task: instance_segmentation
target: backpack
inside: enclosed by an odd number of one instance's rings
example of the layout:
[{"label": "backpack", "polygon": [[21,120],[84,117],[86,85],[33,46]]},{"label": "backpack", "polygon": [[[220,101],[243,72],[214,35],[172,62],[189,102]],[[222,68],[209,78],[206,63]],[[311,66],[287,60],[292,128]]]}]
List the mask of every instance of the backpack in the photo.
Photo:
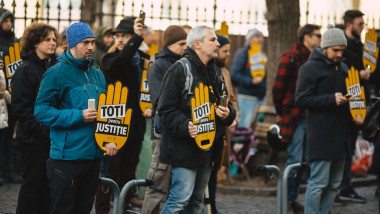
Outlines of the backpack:
[{"label": "backpack", "polygon": [[[181,58],[181,59],[177,61],[177,62],[181,63],[184,68],[184,72],[185,78],[184,88],[182,92],[182,94],[185,94],[185,100],[189,95],[193,95],[191,89],[193,82],[193,76],[191,72],[191,65],[187,58]],[[153,131],[155,137],[160,138],[161,138],[162,134],[162,126],[161,121],[158,115],[158,111],[156,110],[154,122],[154,126]]]}]

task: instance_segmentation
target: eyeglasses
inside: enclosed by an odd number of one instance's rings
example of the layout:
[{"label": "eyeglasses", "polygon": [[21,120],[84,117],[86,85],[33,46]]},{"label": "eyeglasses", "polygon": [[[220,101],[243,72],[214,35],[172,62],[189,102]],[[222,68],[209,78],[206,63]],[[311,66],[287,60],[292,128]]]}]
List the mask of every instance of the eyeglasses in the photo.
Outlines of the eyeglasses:
[{"label": "eyeglasses", "polygon": [[358,23],[354,23],[352,24],[357,25],[361,27],[362,26],[364,26],[364,22],[360,22]]},{"label": "eyeglasses", "polygon": [[343,53],[345,49],[333,48],[331,49],[335,52],[342,52]]},{"label": "eyeglasses", "polygon": [[319,38],[319,39],[323,36],[320,34],[314,34],[312,33],[308,35],[312,36],[313,36],[313,35]]},{"label": "eyeglasses", "polygon": [[126,39],[130,37],[132,36],[128,34],[118,34],[114,35],[115,40],[116,39],[121,39],[119,38]]}]

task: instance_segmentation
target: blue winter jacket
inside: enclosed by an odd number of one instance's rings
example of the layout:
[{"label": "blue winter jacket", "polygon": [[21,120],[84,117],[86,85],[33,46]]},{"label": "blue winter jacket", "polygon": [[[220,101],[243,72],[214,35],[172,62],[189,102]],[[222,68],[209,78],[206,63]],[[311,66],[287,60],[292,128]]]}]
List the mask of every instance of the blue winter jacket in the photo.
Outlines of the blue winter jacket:
[{"label": "blue winter jacket", "polygon": [[234,57],[234,60],[232,66],[231,75],[231,79],[233,84],[238,86],[238,93],[240,94],[258,97],[258,98],[262,98],[265,96],[266,84],[266,75],[261,83],[255,86],[252,82],[252,77],[250,72],[250,68],[248,60],[248,51],[250,47],[251,46],[247,45],[243,48],[239,50],[238,51]]},{"label": "blue winter jacket", "polygon": [[82,111],[88,108],[88,99],[95,99],[97,108],[98,99],[98,95],[105,91],[106,83],[103,74],[98,68],[93,65],[94,59],[87,60],[81,59],[74,59],[67,49],[58,60],[58,63],[47,70],[43,77],[37,97],[34,112],[35,118],[44,125],[50,127],[50,137],[51,141],[50,158],[57,160],[92,160],[102,157],[102,153],[97,147],[94,136],[94,122],[88,123],[84,123]]}]

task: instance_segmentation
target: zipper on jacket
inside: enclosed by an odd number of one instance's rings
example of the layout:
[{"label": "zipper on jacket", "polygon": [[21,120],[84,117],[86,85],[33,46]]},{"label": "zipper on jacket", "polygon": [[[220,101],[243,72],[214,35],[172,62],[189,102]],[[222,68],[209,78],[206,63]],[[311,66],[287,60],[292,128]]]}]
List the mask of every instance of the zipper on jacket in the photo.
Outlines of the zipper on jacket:
[{"label": "zipper on jacket", "polygon": [[69,130],[67,130],[65,137],[65,144],[63,145],[62,154],[62,158],[64,158],[64,148],[67,142],[67,137]]}]

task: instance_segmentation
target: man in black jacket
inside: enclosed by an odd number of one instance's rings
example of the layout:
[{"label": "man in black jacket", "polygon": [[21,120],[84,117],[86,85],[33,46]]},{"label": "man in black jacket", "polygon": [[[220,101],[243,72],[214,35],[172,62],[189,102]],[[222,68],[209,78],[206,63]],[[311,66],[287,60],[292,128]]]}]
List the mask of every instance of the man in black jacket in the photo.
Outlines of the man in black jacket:
[{"label": "man in black jacket", "polygon": [[[211,162],[221,156],[221,152],[218,148],[223,148],[223,145],[215,145],[207,149],[200,149],[206,145],[210,146],[214,141],[218,142],[215,135],[215,128],[231,125],[235,117],[235,111],[231,104],[216,107],[222,95],[227,95],[226,88],[220,72],[213,61],[218,55],[219,44],[214,29],[204,26],[197,26],[190,31],[187,37],[187,48],[183,56],[189,63],[183,61],[173,64],[166,73],[161,85],[161,92],[158,105],[158,113],[164,128],[162,142],[160,150],[160,161],[172,165],[172,181],[168,199],[161,213],[178,213],[183,210],[188,213],[200,213],[201,205],[205,188],[208,182],[211,170]],[[200,138],[204,139],[198,144]],[[203,125],[208,125],[206,129]]]},{"label": "man in black jacket", "polygon": [[[127,17],[121,20],[114,33],[115,38],[116,50],[105,55],[102,61],[104,75],[108,84],[120,81],[128,88],[128,97],[126,107],[132,109],[131,121],[129,134],[126,144],[118,151],[117,155],[109,159],[109,168],[106,176],[116,181],[120,189],[129,181],[135,178],[135,173],[139,160],[139,156],[146,127],[145,119],[139,105],[140,84],[142,73],[142,67],[140,55],[136,52],[143,40],[142,36],[143,30],[143,25],[139,22],[142,18]],[[96,214],[109,213],[110,205],[110,193],[104,193],[100,184],[96,196],[95,206]],[[128,206],[130,199],[129,194],[126,200],[126,206]],[[107,172],[108,166],[105,167]]]},{"label": "man in black jacket", "polygon": [[341,60],[343,51],[348,43],[342,31],[336,28],[333,28],[326,31],[322,38],[321,47],[316,47],[311,54],[308,62],[301,66],[296,91],[296,106],[306,109],[307,144],[308,158],[310,164],[311,172],[306,193],[305,213],[309,214],[320,213],[331,213],[332,205],[342,178],[344,164],[347,152],[346,148],[349,141],[349,125],[351,118],[347,103],[347,98],[342,94],[346,94],[346,89],[345,80],[348,68]]},{"label": "man in black jacket", "polygon": [[[343,54],[343,61],[350,69],[352,65],[359,72],[361,85],[363,85],[365,90],[366,96],[368,98],[370,97],[369,82],[368,82],[370,75],[370,69],[364,68],[363,61],[363,44],[361,41],[360,36],[364,28],[364,24],[363,13],[358,10],[349,10],[345,12],[343,19],[344,19],[345,30],[344,30],[347,41],[347,46]],[[357,194],[355,190],[353,189],[351,181],[351,173],[352,157],[354,153],[355,149],[356,142],[358,135],[359,127],[352,122],[351,125],[351,132],[350,130],[351,138],[350,143],[348,146],[348,157],[345,164],[340,192],[335,199],[335,203],[344,202],[340,200],[357,202],[362,203],[366,203],[366,199]]]},{"label": "man in black jacket", "polygon": [[46,161],[49,157],[50,148],[49,127],[43,125],[37,121],[34,115],[34,106],[39,89],[41,80],[43,75],[47,69],[56,63],[56,58],[55,51],[57,43],[58,31],[52,26],[41,23],[33,23],[25,29],[23,36],[21,37],[22,57],[23,62],[16,71],[12,81],[12,106],[17,123],[17,136],[20,141],[20,145],[22,158],[22,163],[24,168],[23,175],[23,183],[20,189],[18,200],[17,209],[17,214],[28,213],[50,213],[50,195],[46,167]]},{"label": "man in black jacket", "polygon": [[160,92],[160,88],[162,80],[168,68],[175,62],[180,59],[186,47],[186,39],[187,35],[185,31],[181,26],[171,25],[163,32],[163,47],[161,51],[155,55],[155,62],[148,68],[148,81],[150,92],[150,97],[153,105],[152,128],[152,162],[148,174],[148,178],[153,180],[154,182],[153,186],[147,187],[142,208],[142,214],[155,213],[159,213],[159,205],[162,199],[168,195],[170,187],[171,173],[171,166],[167,164],[158,162],[158,159],[161,141],[161,137],[159,134],[162,130],[154,130],[155,126],[154,127],[155,122],[154,118],[158,103],[158,100]]}]

